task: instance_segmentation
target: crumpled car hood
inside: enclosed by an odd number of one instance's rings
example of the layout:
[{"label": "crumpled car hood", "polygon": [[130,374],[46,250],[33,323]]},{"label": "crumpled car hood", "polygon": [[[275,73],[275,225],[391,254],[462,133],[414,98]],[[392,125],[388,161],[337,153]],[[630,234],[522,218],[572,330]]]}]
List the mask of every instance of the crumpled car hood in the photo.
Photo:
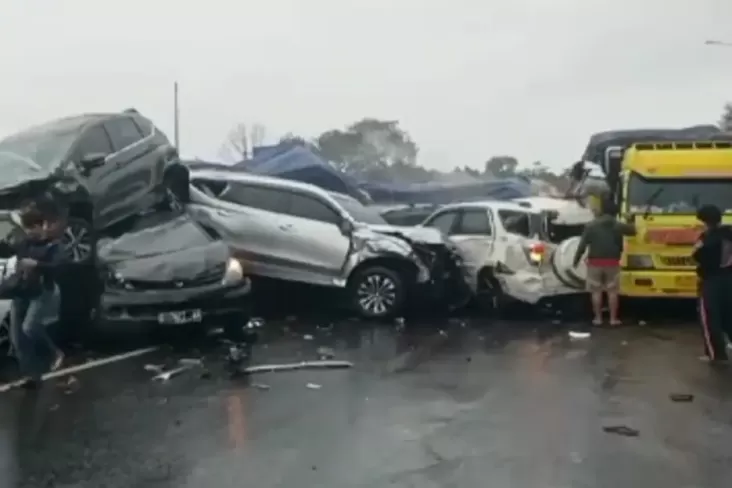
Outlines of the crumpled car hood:
[{"label": "crumpled car hood", "polygon": [[448,239],[440,230],[429,227],[414,227],[385,225],[369,225],[368,227],[376,232],[392,235],[402,235],[415,242],[426,244],[431,244],[436,245],[449,243]]},{"label": "crumpled car hood", "polygon": [[192,280],[225,266],[230,254],[228,247],[223,241],[213,240],[196,224],[185,214],[172,218],[163,217],[160,222],[155,221],[139,229],[133,230],[115,239],[109,239],[98,246],[98,256],[106,265],[108,269],[124,280],[130,280],[152,282],[164,282],[182,280]]},{"label": "crumpled car hood", "polygon": [[166,282],[182,280],[193,280],[225,264],[229,256],[229,249],[224,243],[217,241],[208,246],[194,248],[178,251],[172,253],[125,260],[110,265],[111,270],[119,277],[125,280],[152,282]]}]

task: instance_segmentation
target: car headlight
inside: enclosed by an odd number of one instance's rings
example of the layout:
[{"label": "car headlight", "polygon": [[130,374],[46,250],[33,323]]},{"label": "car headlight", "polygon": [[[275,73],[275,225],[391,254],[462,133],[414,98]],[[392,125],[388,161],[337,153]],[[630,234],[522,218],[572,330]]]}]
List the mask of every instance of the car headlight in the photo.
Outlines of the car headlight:
[{"label": "car headlight", "polygon": [[649,255],[627,255],[627,268],[632,269],[654,269],[655,267],[652,257]]},{"label": "car headlight", "polygon": [[241,281],[244,276],[243,267],[239,260],[233,258],[229,258],[224,275],[222,279],[222,284],[229,285],[237,283]]}]

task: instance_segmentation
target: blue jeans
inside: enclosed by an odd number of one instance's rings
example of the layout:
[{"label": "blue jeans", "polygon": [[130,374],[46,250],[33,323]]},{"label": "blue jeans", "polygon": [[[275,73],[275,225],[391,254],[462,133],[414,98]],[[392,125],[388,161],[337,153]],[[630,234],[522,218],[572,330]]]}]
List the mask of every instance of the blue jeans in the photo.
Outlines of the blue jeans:
[{"label": "blue jeans", "polygon": [[52,307],[55,306],[54,290],[45,291],[39,296],[33,299],[25,299],[17,298],[12,300],[10,315],[10,338],[18,360],[21,374],[35,380],[39,380],[44,373],[48,372],[51,363],[60,351],[52,341],[47,332],[44,324],[44,320],[48,314],[53,312]]}]

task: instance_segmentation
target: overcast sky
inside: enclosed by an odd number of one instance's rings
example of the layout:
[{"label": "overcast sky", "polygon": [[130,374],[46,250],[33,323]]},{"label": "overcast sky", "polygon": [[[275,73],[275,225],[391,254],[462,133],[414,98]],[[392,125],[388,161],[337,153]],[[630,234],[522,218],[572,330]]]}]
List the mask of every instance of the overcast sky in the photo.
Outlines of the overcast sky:
[{"label": "overcast sky", "polygon": [[456,165],[480,166],[493,154],[513,154],[525,163],[539,159],[554,167],[565,167],[579,156],[590,134],[599,130],[654,126],[680,126],[717,121],[724,101],[732,99],[732,49],[704,46],[705,38],[732,39],[732,0],[345,0],[208,0],[204,1],[142,0],[109,1],[93,0],[0,0],[0,133],[4,134],[32,124],[70,113],[124,109],[134,105],[172,136],[172,81],[181,82],[181,151],[188,156],[216,158],[230,128],[238,122],[265,124],[271,140],[289,131],[309,137],[367,116],[399,120],[420,146],[420,162],[433,168],[450,169]]}]

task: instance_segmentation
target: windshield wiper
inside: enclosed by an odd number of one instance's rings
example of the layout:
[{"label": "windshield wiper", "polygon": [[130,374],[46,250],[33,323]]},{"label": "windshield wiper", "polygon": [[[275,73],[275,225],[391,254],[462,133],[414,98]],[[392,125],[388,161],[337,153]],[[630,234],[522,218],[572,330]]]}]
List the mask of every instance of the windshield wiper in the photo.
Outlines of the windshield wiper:
[{"label": "windshield wiper", "polygon": [[653,205],[657,199],[663,192],[665,189],[664,187],[660,187],[646,200],[645,205],[646,205],[643,214],[643,219],[646,219],[650,213]]}]

